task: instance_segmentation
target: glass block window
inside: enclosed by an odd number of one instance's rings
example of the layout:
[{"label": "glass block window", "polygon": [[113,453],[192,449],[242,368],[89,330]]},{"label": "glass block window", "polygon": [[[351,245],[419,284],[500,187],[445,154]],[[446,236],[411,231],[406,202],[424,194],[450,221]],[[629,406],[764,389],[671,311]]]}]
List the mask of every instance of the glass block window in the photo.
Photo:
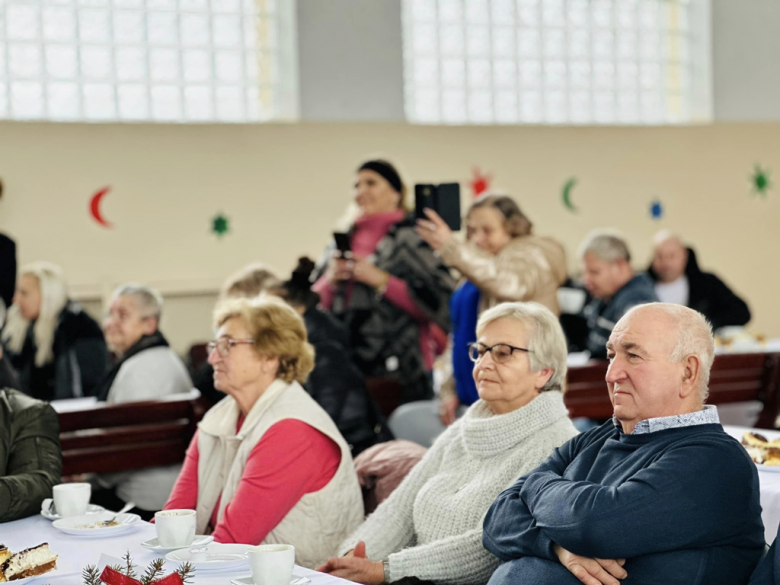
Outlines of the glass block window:
[{"label": "glass block window", "polygon": [[294,117],[297,112],[295,80],[294,23],[289,1],[281,0],[0,0],[0,118],[20,120],[163,122],[249,122]]},{"label": "glass block window", "polygon": [[709,0],[403,0],[405,103],[407,118],[414,123],[475,124],[671,124],[711,119],[709,12]]}]

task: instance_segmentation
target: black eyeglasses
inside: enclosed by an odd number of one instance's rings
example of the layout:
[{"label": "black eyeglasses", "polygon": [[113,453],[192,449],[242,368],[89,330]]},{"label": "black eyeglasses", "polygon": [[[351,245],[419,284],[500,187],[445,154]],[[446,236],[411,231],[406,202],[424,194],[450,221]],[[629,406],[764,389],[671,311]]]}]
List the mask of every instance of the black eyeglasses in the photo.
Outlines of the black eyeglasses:
[{"label": "black eyeglasses", "polygon": [[469,356],[472,361],[478,362],[484,357],[485,353],[490,352],[493,360],[497,363],[504,363],[510,360],[512,354],[516,351],[530,353],[533,351],[526,348],[515,347],[508,344],[497,344],[491,347],[481,343],[477,342],[469,344],[468,349]]},{"label": "black eyeglasses", "polygon": [[216,349],[223,358],[228,356],[231,350],[235,345],[242,344],[252,344],[256,341],[253,339],[236,339],[225,337],[223,337],[215,341],[209,342],[207,346],[209,355]]}]

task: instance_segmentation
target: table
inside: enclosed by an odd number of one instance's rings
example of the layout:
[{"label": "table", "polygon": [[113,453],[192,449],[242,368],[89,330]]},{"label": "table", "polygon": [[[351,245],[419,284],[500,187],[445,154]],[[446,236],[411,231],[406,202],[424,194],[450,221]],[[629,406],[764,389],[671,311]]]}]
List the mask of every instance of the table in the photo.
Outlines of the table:
[{"label": "table", "polygon": [[[760,495],[762,510],[762,519],[764,524],[766,541],[769,545],[775,540],[780,522],[780,471],[767,471],[759,467]],[[756,432],[771,440],[780,439],[780,431],[774,431],[763,429],[753,429],[748,427],[724,425],[724,430],[730,435],[740,441],[746,431]]]},{"label": "table", "polygon": [[[102,553],[119,558],[129,551],[135,564],[143,568],[160,555],[141,547],[140,543],[156,537],[154,525],[141,521],[137,522],[131,529],[111,537],[95,538],[86,538],[67,535],[53,528],[49,520],[38,515],[32,517],[0,525],[0,542],[6,545],[12,551],[18,551],[47,541],[52,550],[60,556],[58,567],[74,571],[78,574],[53,578],[44,574],[32,582],[36,585],[82,585],[81,570],[88,565],[97,565]],[[248,567],[236,571],[228,572],[195,574],[193,585],[228,585],[231,579],[251,575]],[[355,585],[349,581],[301,567],[296,566],[294,573],[308,577],[313,585]],[[169,572],[175,569],[172,565]]]}]

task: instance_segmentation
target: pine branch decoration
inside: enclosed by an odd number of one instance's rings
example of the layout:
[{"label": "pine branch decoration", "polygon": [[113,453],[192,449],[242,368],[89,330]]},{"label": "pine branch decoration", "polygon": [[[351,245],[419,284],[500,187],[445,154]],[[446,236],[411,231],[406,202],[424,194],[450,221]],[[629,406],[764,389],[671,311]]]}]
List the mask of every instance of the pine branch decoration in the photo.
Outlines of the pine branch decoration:
[{"label": "pine branch decoration", "polygon": [[133,566],[131,556],[128,549],[126,553],[122,558],[125,562],[126,566],[124,573],[127,577],[131,578],[135,578],[136,576]]},{"label": "pine branch decoration", "polygon": [[165,561],[161,558],[153,560],[147,568],[144,574],[140,579],[141,585],[148,585],[154,581],[162,577],[163,572],[163,568]]},{"label": "pine branch decoration", "polygon": [[83,569],[82,574],[84,585],[102,585],[100,578],[100,573],[95,565],[89,565]]},{"label": "pine branch decoration", "polygon": [[186,584],[190,583],[190,580],[194,578],[194,567],[188,562],[184,562],[176,571],[181,578],[182,582]]}]

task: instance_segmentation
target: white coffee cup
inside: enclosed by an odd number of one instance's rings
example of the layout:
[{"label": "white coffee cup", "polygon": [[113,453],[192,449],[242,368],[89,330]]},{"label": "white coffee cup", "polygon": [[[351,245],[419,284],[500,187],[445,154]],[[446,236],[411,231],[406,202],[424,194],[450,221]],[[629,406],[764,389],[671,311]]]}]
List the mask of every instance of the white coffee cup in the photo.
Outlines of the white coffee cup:
[{"label": "white coffee cup", "polygon": [[290,585],[295,561],[295,549],[293,545],[281,544],[265,544],[248,549],[248,553],[252,578],[255,585]]},{"label": "white coffee cup", "polygon": [[196,528],[196,511],[185,509],[161,510],[155,514],[155,525],[159,545],[163,547],[187,547],[194,541]]},{"label": "white coffee cup", "polygon": [[53,498],[57,514],[61,517],[67,517],[78,516],[86,514],[91,495],[91,487],[89,483],[67,483],[63,484],[59,484],[53,487]]}]

